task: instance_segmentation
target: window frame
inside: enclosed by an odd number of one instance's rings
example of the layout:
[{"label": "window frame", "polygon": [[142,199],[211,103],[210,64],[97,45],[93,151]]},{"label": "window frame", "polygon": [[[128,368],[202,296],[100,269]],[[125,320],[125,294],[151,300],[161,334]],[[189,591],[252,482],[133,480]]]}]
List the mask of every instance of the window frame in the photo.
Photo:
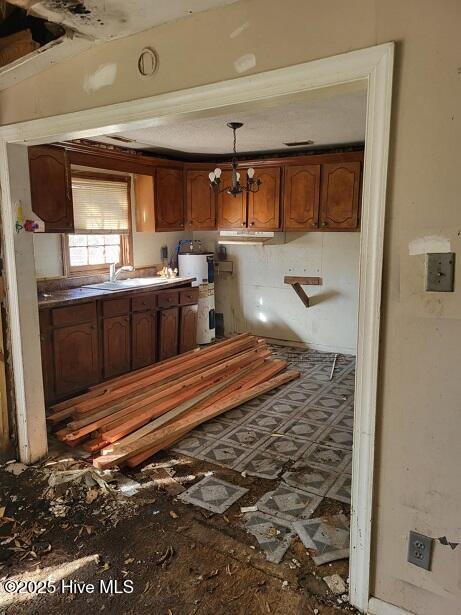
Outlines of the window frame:
[{"label": "window frame", "polygon": [[[121,262],[116,264],[119,266],[132,265],[133,244],[132,233],[132,220],[131,191],[132,187],[131,176],[127,175],[119,175],[87,171],[77,171],[71,171],[71,178],[76,177],[86,179],[95,179],[118,182],[122,181],[127,183],[128,209],[128,233],[118,233],[120,236]],[[102,264],[75,266],[71,266],[70,262],[69,239],[69,234],[62,234],[62,245],[63,267],[65,277],[79,277],[87,275],[104,274],[108,272],[108,265]],[[91,233],[75,233],[73,234],[86,235]],[[108,234],[102,232],[99,234]]]}]

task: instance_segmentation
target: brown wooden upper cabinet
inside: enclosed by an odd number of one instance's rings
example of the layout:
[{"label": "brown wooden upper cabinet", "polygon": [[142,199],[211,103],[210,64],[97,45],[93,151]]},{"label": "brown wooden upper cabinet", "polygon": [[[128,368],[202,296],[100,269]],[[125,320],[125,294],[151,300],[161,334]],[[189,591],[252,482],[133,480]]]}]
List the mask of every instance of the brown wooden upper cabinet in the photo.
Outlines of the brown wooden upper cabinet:
[{"label": "brown wooden upper cabinet", "polygon": [[343,162],[341,163],[329,163],[322,165],[322,181],[320,215],[320,227],[324,230],[352,230],[357,228],[359,223],[359,201],[361,166],[361,162]]},{"label": "brown wooden upper cabinet", "polygon": [[255,170],[255,178],[261,179],[261,186],[258,192],[248,194],[248,228],[256,230],[275,230],[280,228],[280,191],[281,167],[267,167]]},{"label": "brown wooden upper cabinet", "polygon": [[288,231],[299,231],[314,230],[318,228],[319,222],[320,167],[320,165],[294,165],[286,167],[285,172],[284,207],[284,228]]},{"label": "brown wooden upper cabinet", "polygon": [[[218,225],[220,229],[236,229],[245,228],[247,223],[247,201],[245,192],[240,194],[235,197],[225,192],[220,192],[217,197],[218,219]],[[221,185],[226,186],[230,185],[232,180],[232,172],[226,170],[221,173]],[[241,170],[240,182],[246,182],[246,172]]]},{"label": "brown wooden upper cabinet", "polygon": [[175,168],[159,167],[156,169],[155,182],[155,231],[177,231],[184,230],[184,197],[183,172],[181,168]]},{"label": "brown wooden upper cabinet", "polygon": [[135,203],[136,232],[154,232],[156,229],[154,207],[154,177],[151,175],[134,175]]},{"label": "brown wooden upper cabinet", "polygon": [[209,171],[205,170],[192,170],[190,169],[186,171],[186,230],[212,230],[216,229],[216,194],[210,185],[209,175]]},{"label": "brown wooden upper cabinet", "polygon": [[359,201],[361,170],[361,162],[357,161],[347,162],[326,163],[314,165],[288,165],[285,170],[284,205],[284,227],[285,231],[346,230],[356,230],[359,226]]},{"label": "brown wooden upper cabinet", "polygon": [[28,148],[32,211],[45,223],[45,231],[59,233],[74,233],[71,175],[66,149],[46,146],[36,146]]},{"label": "brown wooden upper cabinet", "polygon": [[[261,179],[261,185],[259,191],[254,193],[243,193],[234,197],[226,193],[220,193],[217,200],[218,216],[218,225],[220,229],[234,229],[247,228],[255,230],[276,230],[280,228],[280,201],[281,167],[263,167],[255,170],[255,178]],[[221,179],[221,185],[231,185],[232,172],[227,170],[222,172]],[[240,181],[246,184],[246,169],[240,169]]]}]

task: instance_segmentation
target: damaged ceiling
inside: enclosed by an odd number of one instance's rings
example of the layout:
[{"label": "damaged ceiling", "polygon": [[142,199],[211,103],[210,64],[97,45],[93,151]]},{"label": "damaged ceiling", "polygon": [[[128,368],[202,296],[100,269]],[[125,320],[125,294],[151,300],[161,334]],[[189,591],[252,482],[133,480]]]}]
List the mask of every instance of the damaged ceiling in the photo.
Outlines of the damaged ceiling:
[{"label": "damaged ceiling", "polygon": [[131,35],[158,25],[186,17],[210,9],[231,4],[237,0],[168,0],[108,0],[53,0],[10,0],[10,3],[22,8],[32,15],[62,26],[92,40],[110,40]]}]

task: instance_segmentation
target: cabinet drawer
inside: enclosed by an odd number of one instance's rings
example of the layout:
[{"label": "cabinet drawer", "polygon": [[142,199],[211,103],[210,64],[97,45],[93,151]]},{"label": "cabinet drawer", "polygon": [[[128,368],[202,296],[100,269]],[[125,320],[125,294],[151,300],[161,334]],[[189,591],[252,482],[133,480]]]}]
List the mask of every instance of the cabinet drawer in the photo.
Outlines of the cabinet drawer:
[{"label": "cabinet drawer", "polygon": [[156,295],[148,293],[139,295],[133,297],[132,302],[132,311],[137,312],[154,309],[156,302]]},{"label": "cabinet drawer", "polygon": [[128,314],[130,310],[130,298],[121,298],[119,299],[111,300],[107,300],[103,302],[102,309],[103,317],[108,317],[112,316]]},{"label": "cabinet drawer", "polygon": [[182,305],[193,304],[198,303],[199,291],[199,287],[194,287],[196,288],[191,288],[180,291],[180,304]]},{"label": "cabinet drawer", "polygon": [[170,291],[168,292],[158,294],[158,307],[163,308],[167,308],[179,304],[179,291]]},{"label": "cabinet drawer", "polygon": [[67,307],[57,308],[52,310],[52,325],[58,327],[72,325],[91,321],[96,319],[96,303],[88,303],[86,304],[81,304]]}]

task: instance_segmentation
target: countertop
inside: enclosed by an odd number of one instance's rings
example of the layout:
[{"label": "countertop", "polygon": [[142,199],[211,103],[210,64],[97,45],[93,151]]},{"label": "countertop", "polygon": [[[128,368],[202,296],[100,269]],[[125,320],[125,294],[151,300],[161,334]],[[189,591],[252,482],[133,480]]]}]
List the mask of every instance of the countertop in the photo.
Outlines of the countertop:
[{"label": "countertop", "polygon": [[165,282],[141,286],[137,288],[131,288],[112,291],[80,287],[54,291],[45,294],[39,293],[38,300],[39,309],[71,305],[101,298],[117,297],[155,290],[161,290],[183,286],[186,286],[196,279],[195,277],[186,277],[178,278],[165,279]]}]

